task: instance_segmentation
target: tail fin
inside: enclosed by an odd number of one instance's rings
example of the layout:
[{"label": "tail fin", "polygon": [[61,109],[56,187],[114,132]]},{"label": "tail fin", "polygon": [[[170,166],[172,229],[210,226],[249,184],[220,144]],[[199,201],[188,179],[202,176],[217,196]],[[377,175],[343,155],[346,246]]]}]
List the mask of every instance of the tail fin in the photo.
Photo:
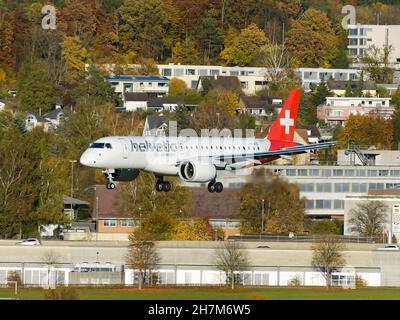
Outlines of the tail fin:
[{"label": "tail fin", "polygon": [[296,89],[291,91],[281,111],[272,126],[267,137],[270,140],[274,140],[293,141],[297,118],[298,109],[300,100],[301,93],[301,89]]}]

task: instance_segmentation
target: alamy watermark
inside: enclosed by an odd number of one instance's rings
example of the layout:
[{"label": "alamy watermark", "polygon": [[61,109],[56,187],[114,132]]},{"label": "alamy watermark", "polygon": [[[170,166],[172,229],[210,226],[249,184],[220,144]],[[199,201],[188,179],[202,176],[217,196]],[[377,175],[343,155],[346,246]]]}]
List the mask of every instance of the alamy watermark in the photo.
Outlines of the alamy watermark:
[{"label": "alamy watermark", "polygon": [[42,19],[42,28],[45,30],[55,30],[56,28],[56,10],[54,6],[50,5],[46,5],[41,9],[41,13],[45,15]]}]

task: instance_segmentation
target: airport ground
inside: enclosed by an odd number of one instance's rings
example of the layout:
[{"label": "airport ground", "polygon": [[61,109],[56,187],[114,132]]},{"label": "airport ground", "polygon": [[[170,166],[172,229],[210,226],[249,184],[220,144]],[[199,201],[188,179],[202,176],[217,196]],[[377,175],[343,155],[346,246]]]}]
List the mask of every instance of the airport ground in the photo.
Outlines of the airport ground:
[{"label": "airport ground", "polygon": [[[331,288],[330,289],[318,287],[306,288],[292,288],[288,287],[282,288],[273,287],[263,288],[237,288],[233,290],[228,287],[199,287],[181,288],[144,288],[142,291],[135,288],[77,288],[77,298],[81,300],[400,300],[400,290],[397,288],[371,288],[353,289]],[[16,296],[13,288],[4,288],[0,290],[0,299],[40,300],[45,299],[46,289],[38,288],[21,288]]]}]

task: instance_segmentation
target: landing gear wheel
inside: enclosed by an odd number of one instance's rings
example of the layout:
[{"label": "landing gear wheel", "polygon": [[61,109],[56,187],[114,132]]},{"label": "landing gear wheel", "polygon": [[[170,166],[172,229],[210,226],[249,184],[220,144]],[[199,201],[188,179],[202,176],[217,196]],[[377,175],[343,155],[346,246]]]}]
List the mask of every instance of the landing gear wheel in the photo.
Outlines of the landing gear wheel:
[{"label": "landing gear wheel", "polygon": [[162,191],[167,192],[169,192],[171,188],[171,186],[170,182],[166,182],[162,183]]},{"label": "landing gear wheel", "polygon": [[115,184],[113,183],[107,183],[106,185],[106,189],[111,190],[115,189]]},{"label": "landing gear wheel", "polygon": [[215,191],[218,193],[221,193],[223,190],[223,184],[220,182],[218,182],[214,184]]},{"label": "landing gear wheel", "polygon": [[157,182],[156,185],[156,191],[160,192],[163,191],[163,183],[159,182]]},{"label": "landing gear wheel", "polygon": [[216,191],[215,184],[214,180],[213,182],[212,180],[208,185],[208,191],[212,193]]}]

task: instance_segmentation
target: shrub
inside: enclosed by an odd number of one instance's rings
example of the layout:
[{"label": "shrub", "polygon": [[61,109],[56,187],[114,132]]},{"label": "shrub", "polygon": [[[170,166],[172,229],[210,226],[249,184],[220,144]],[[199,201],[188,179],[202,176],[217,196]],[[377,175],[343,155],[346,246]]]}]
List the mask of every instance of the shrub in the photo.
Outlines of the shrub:
[{"label": "shrub", "polygon": [[291,278],[290,278],[288,282],[288,286],[293,286],[298,287],[302,285],[302,277],[300,275],[296,275]]},{"label": "shrub", "polygon": [[356,275],[355,280],[356,289],[357,288],[362,288],[367,286],[368,284],[368,282],[362,277],[358,275]]},{"label": "shrub", "polygon": [[21,278],[20,273],[19,273],[15,271],[12,271],[8,273],[7,280],[8,282],[12,281],[16,281],[19,288],[20,285],[21,287],[22,282]]},{"label": "shrub", "polygon": [[313,221],[311,228],[311,233],[314,234],[340,234],[340,230],[334,221],[330,220],[321,220],[317,221]]}]

